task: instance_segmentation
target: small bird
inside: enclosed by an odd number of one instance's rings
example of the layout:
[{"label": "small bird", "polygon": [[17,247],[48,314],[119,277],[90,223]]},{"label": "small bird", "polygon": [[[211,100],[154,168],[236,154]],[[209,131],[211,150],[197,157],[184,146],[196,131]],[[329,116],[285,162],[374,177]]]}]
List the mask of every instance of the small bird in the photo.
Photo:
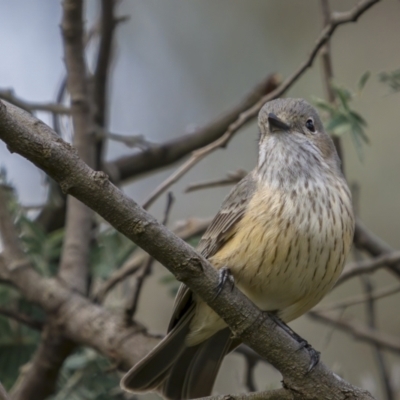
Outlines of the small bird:
[{"label": "small bird", "polygon": [[[331,289],[341,273],[353,239],[354,219],[350,192],[341,170],[339,158],[331,138],[325,131],[317,111],[305,99],[286,99],[272,100],[263,106],[258,117],[260,134],[258,165],[233,188],[199,243],[198,250],[217,269],[223,272],[229,270],[237,287],[262,310],[268,312],[284,324],[297,318],[315,306]],[[234,337],[224,321],[186,286],[182,284],[177,295],[167,335],[158,346],[128,372],[121,381],[122,388],[135,392],[157,390],[167,399],[189,399],[210,395],[223,357],[240,344],[240,340]]]}]

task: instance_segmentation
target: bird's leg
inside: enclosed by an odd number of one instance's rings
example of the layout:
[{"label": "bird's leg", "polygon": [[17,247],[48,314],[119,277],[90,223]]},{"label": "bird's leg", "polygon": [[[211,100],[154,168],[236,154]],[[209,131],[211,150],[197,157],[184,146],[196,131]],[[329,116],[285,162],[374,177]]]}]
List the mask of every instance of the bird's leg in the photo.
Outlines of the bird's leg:
[{"label": "bird's leg", "polygon": [[304,348],[307,350],[310,356],[310,364],[307,373],[311,372],[315,367],[318,363],[320,359],[320,352],[316,351],[310,344],[299,335],[295,332],[283,321],[275,313],[267,312],[268,316],[280,327],[294,339],[298,342],[300,346],[297,350],[298,351]]},{"label": "bird's leg", "polygon": [[233,289],[235,284],[233,276],[229,268],[228,267],[224,267],[219,270],[219,278],[217,288],[217,292],[215,298],[218,297],[226,283],[229,282],[232,291]]}]

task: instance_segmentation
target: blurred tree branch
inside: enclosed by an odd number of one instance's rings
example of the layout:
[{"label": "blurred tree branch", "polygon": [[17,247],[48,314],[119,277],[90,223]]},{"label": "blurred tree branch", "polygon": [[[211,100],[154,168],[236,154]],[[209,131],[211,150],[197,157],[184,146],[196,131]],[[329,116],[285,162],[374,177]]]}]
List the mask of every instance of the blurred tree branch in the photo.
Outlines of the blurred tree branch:
[{"label": "blurred tree branch", "polygon": [[9,102],[29,112],[40,111],[45,111],[50,112],[54,114],[70,114],[71,112],[70,108],[66,107],[61,104],[55,103],[47,103],[29,102],[17,97],[11,89],[4,89],[0,91],[0,98]]}]

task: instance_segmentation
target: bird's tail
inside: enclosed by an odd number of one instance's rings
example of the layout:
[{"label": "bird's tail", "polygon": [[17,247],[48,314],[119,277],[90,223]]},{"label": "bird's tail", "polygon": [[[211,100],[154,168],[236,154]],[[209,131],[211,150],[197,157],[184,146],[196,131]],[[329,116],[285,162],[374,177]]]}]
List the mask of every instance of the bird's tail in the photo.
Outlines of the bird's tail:
[{"label": "bird's tail", "polygon": [[220,331],[200,344],[188,347],[185,343],[185,338],[189,331],[191,317],[188,312],[159,344],[143,359],[130,370],[122,379],[121,386],[126,390],[133,392],[139,392],[157,390],[166,398],[173,400],[203,397],[210,395],[221,363],[225,355],[232,350],[232,342],[230,329],[226,328]]}]

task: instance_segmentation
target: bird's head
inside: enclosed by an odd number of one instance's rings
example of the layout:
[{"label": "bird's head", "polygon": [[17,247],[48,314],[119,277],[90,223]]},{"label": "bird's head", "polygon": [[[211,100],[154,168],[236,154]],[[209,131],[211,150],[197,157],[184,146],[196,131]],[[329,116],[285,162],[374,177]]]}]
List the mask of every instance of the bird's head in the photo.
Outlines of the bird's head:
[{"label": "bird's head", "polygon": [[297,156],[308,159],[312,162],[314,158],[327,162],[330,166],[335,168],[339,166],[339,160],[333,143],[330,137],[325,131],[321,120],[316,109],[303,99],[283,98],[285,99],[277,99],[266,103],[259,112],[258,123],[260,131],[260,145],[259,166],[267,162],[269,157],[275,153],[280,153],[283,158],[289,159]]}]

